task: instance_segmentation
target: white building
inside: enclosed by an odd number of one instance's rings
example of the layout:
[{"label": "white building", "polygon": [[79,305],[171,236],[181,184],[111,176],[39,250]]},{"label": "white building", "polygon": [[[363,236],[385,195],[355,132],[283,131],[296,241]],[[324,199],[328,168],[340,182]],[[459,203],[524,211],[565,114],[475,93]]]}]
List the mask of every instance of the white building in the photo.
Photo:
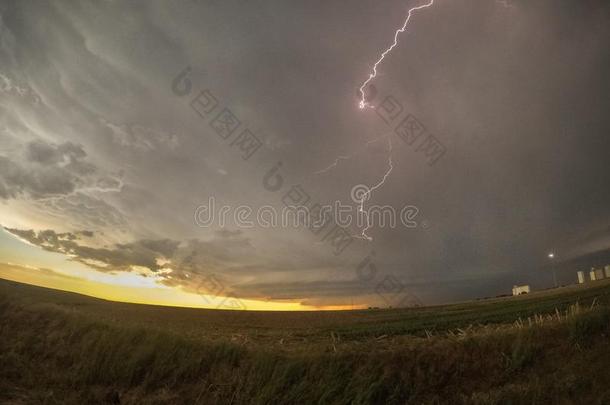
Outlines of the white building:
[{"label": "white building", "polygon": [[594,270],[593,267],[589,273],[590,279],[591,281],[595,281],[597,280],[596,276],[595,269]]},{"label": "white building", "polygon": [[528,285],[524,285],[518,286],[514,285],[512,290],[513,296],[530,293],[530,286]]},{"label": "white building", "polygon": [[600,268],[594,270],[595,272],[595,276],[596,280],[600,280],[604,279],[604,270]]},{"label": "white building", "polygon": [[577,274],[578,278],[578,282],[579,284],[583,284],[585,281],[585,276],[583,271],[578,271]]},{"label": "white building", "polygon": [[605,275],[606,278],[610,278],[610,265],[606,265],[604,269]]}]

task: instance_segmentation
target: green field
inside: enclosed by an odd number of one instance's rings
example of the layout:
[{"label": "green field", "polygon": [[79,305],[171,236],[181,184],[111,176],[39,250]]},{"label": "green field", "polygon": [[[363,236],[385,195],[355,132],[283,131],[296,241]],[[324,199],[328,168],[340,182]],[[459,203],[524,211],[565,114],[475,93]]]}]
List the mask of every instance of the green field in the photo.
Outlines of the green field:
[{"label": "green field", "polygon": [[573,286],[522,296],[424,308],[319,312],[246,312],[175,308],[118,303],[0,280],[0,403],[80,403],[291,404],[304,403],[327,404],[448,404],[563,403],[610,404],[610,282],[598,282],[588,286]]}]

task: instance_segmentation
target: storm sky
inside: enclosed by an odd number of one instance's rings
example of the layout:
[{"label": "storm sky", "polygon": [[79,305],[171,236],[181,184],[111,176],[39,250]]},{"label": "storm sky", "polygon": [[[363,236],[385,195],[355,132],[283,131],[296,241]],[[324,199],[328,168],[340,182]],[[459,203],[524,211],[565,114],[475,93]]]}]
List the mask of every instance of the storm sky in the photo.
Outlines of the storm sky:
[{"label": "storm sky", "polygon": [[[312,306],[384,306],[416,301],[427,304],[508,293],[513,284],[529,283],[537,289],[552,285],[547,252],[555,251],[559,262],[610,249],[610,47],[610,3],[602,1],[547,1],[437,0],[432,7],[416,12],[399,44],[383,62],[367,93],[376,109],[359,110],[358,89],[416,1],[266,1],[124,1],[69,2],[1,1],[0,6],[0,224],[30,249],[58,253],[90,270],[110,275],[133,273],[143,280],[190,293],[231,295],[235,298]],[[307,227],[239,226],[233,219],[200,227],[194,221],[196,209],[214,199],[216,206],[282,209],[287,193],[297,186],[309,196],[308,204],[341,202],[356,207],[350,193],[355,185],[375,186],[387,171],[390,141],[392,170],[384,185],[375,190],[367,204],[416,207],[415,226],[371,227],[372,241],[355,238],[339,253],[324,229],[317,234]],[[396,134],[396,125],[410,115],[441,145],[444,152],[435,162],[420,148]],[[225,140],[212,122],[225,108],[241,123]],[[262,145],[247,160],[240,140],[248,129]],[[264,177],[274,168],[283,181],[280,190],[271,190]],[[192,100],[214,100],[215,110],[199,115]],[[557,274],[561,283],[575,282],[577,267]],[[382,115],[390,100],[401,114],[393,121]],[[29,264],[27,248],[19,259],[11,255],[11,263]],[[346,231],[357,236],[363,228],[353,223]],[[336,166],[319,175],[340,156]]]}]

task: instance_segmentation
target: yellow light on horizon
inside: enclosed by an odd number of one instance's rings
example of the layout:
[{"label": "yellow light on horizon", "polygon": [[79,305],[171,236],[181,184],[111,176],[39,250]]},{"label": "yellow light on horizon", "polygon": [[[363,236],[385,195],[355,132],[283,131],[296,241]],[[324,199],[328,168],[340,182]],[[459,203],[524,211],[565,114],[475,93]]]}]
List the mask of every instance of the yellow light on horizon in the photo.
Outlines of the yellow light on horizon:
[{"label": "yellow light on horizon", "polygon": [[[225,297],[217,297],[211,302],[210,297],[184,291],[178,287],[171,287],[160,285],[152,285],[150,278],[133,274],[125,275],[117,275],[117,279],[113,280],[107,273],[104,278],[96,279],[86,278],[76,275],[68,274],[49,269],[12,263],[0,263],[0,278],[32,285],[76,293],[112,301],[141,304],[209,309],[220,309],[224,310],[239,309],[228,306],[219,308],[216,302],[221,302]],[[331,306],[312,306],[304,305],[299,302],[280,302],[244,299],[240,299],[246,310],[263,311],[303,311],[326,310],[341,310],[350,309],[350,306],[335,305]],[[139,285],[137,278],[147,279],[145,283]]]}]

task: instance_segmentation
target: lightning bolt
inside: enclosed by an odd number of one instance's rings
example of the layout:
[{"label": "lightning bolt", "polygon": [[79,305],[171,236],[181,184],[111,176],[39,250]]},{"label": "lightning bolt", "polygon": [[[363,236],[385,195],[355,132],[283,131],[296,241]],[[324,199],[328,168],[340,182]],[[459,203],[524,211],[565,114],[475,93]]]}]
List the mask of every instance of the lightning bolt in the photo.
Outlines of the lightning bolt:
[{"label": "lightning bolt", "polygon": [[[405,31],[414,12],[432,6],[435,0],[429,0],[429,2],[412,8],[408,10],[408,14],[402,26],[395,31],[393,44],[382,52],[380,57],[374,64],[371,71],[366,79],[359,88],[359,92],[361,97],[359,104],[359,109],[374,108],[366,100],[365,89],[373,79],[377,77],[378,73],[377,68],[389,53],[398,45],[399,35]],[[366,233],[372,226],[370,222],[369,214],[365,209],[365,201],[369,199],[374,191],[383,186],[393,170],[391,135],[386,135],[374,139],[366,143],[365,147],[372,143],[384,138],[388,138],[388,167],[385,173],[379,182],[373,186],[367,189],[360,199],[358,211],[365,217],[366,221],[365,226],[359,235],[353,236],[370,241],[374,240]],[[323,174],[338,166],[341,161],[349,159],[360,152],[358,151],[353,154],[345,156],[339,155],[332,164],[323,169],[313,173],[315,175]]]},{"label": "lightning bolt", "polygon": [[384,51],[382,53],[378,60],[374,63],[372,70],[369,74],[368,78],[364,81],[359,90],[361,97],[359,104],[359,109],[364,109],[367,107],[372,108],[368,102],[366,101],[366,97],[364,91],[365,87],[378,75],[377,68],[379,65],[385,58],[398,44],[399,35],[405,31],[413,13],[418,10],[430,7],[434,4],[434,0],[430,0],[428,3],[418,6],[409,9],[408,14],[401,28],[400,28],[395,32],[393,44]]},{"label": "lightning bolt", "polygon": [[389,132],[381,136],[368,141],[360,148],[353,153],[349,155],[339,155],[332,164],[323,169],[313,172],[313,175],[319,175],[324,174],[328,172],[339,165],[340,162],[344,160],[348,160],[359,154],[364,150],[371,144],[390,137],[392,133]]},{"label": "lightning bolt", "polygon": [[[430,7],[434,4],[434,0],[430,0],[429,2],[409,9],[407,16],[401,27],[395,31],[393,43],[388,48],[383,51],[378,59],[374,64],[371,71],[366,79],[359,88],[359,92],[361,97],[359,104],[359,109],[374,108],[366,100],[366,96],[364,91],[371,81],[377,77],[378,73],[377,68],[382,63],[385,58],[398,44],[400,34],[405,31],[409,23],[414,12],[423,9]],[[370,219],[368,213],[364,210],[365,201],[371,197],[371,193],[384,185],[387,179],[393,170],[392,151],[392,145],[391,138],[388,138],[388,169],[380,181],[364,193],[360,201],[359,212],[365,216],[366,221],[366,225],[363,229],[358,237],[370,241],[374,239],[365,233],[371,228]],[[338,164],[338,160],[335,162]]]},{"label": "lightning bolt", "polygon": [[364,215],[366,221],[366,225],[361,232],[360,236],[356,237],[370,241],[374,239],[368,235],[367,235],[366,231],[371,228],[369,213],[364,209],[364,205],[365,201],[371,197],[371,193],[382,186],[385,182],[389,176],[393,169],[392,152],[392,139],[391,136],[388,140],[388,168],[386,172],[380,181],[372,187],[367,190],[362,196],[360,200],[359,212]]},{"label": "lightning bolt", "polygon": [[325,168],[320,170],[313,173],[315,175],[320,175],[325,173],[338,166],[339,162],[342,160],[347,160],[351,158],[351,155],[347,156],[343,156],[339,155],[332,164]]}]

